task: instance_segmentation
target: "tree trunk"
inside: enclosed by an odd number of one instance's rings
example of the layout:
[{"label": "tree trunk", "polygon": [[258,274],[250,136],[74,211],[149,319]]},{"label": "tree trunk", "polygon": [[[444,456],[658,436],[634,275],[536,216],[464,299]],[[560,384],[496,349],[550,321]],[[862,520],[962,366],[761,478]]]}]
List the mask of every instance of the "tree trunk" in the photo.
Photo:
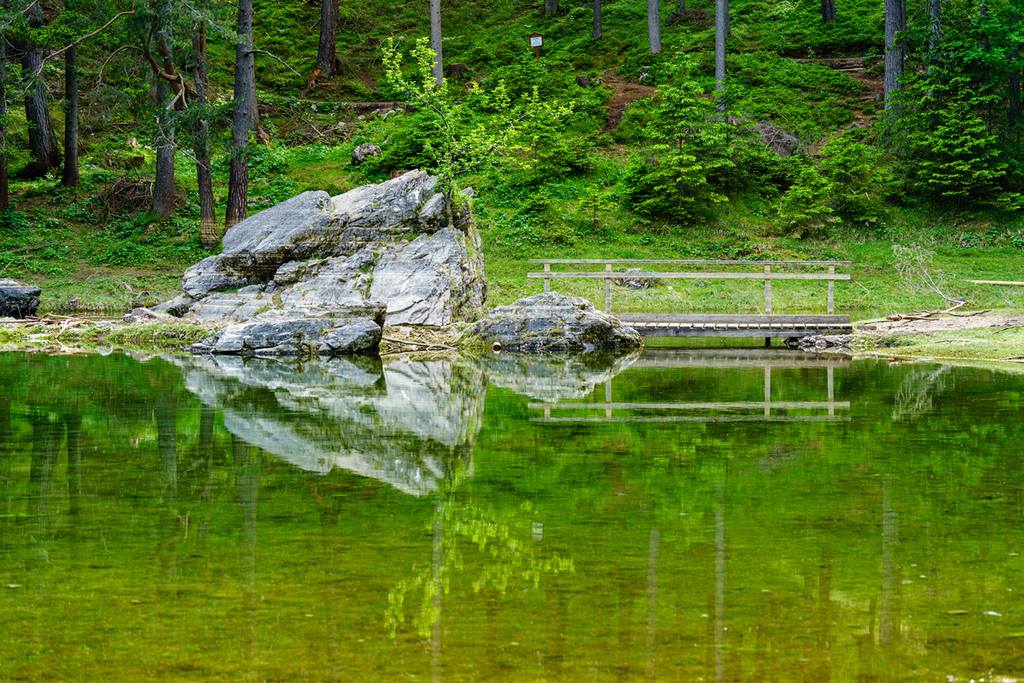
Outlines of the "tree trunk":
[{"label": "tree trunk", "polygon": [[726,71],[726,41],[728,33],[728,15],[729,9],[728,0],[716,0],[716,26],[715,49],[715,74],[717,105],[718,111],[723,117],[727,110],[726,89],[725,85]]},{"label": "tree trunk", "polygon": [[338,0],[322,0],[320,26],[320,35],[317,59],[317,66],[323,79],[336,75],[338,64],[336,49],[336,30],[339,9]]},{"label": "tree trunk", "polygon": [[[40,177],[60,165],[60,154],[57,144],[48,106],[48,97],[45,83],[42,77],[43,61],[43,50],[30,39],[25,39],[22,67],[23,78],[27,81],[24,101],[28,130],[29,144],[32,161],[24,170],[25,177]],[[38,0],[35,0],[27,9],[28,25],[34,30],[43,26],[43,15]]]},{"label": "tree trunk", "polygon": [[602,5],[601,0],[593,0],[593,26],[592,35],[594,40],[599,40],[602,36],[602,14],[601,16]]},{"label": "tree trunk", "polygon": [[678,7],[678,11],[680,15],[683,15],[686,11],[686,0],[679,0]]},{"label": "tree trunk", "polygon": [[440,0],[430,0],[430,16],[431,38],[431,46],[435,54],[435,61],[433,69],[433,74],[437,85],[440,86],[443,81],[443,63],[442,34]]},{"label": "tree trunk", "polygon": [[[1021,71],[1015,66],[1009,77],[1009,121],[1011,126],[1014,127],[1018,125],[1021,119],[1022,111],[1021,94]],[[1020,45],[1014,45],[1012,52],[1012,59],[1015,64],[1019,62],[1020,58]]]},{"label": "tree trunk", "polygon": [[5,211],[9,209],[9,184],[7,138],[7,127],[8,109],[6,97],[6,73],[7,65],[6,42],[0,38],[0,211]]},{"label": "tree trunk", "polygon": [[545,17],[552,17],[558,14],[559,8],[558,0],[545,0],[544,5],[544,9]]},{"label": "tree trunk", "polygon": [[65,154],[62,179],[62,185],[70,187],[77,187],[80,182],[78,146],[79,138],[79,122],[78,118],[79,98],[77,79],[77,47],[71,46],[65,54],[65,115],[64,144]]},{"label": "tree trunk", "polygon": [[252,44],[253,10],[252,0],[239,0],[238,6],[233,120],[232,127],[232,142],[228,202],[226,213],[226,225],[230,227],[245,218],[247,211],[248,173],[248,156],[247,151],[251,117],[250,116],[255,98],[255,88],[253,63],[254,57]]},{"label": "tree trunk", "polygon": [[899,88],[904,66],[905,56],[905,46],[901,41],[897,41],[897,35],[905,29],[905,0],[884,0],[885,22],[885,57],[884,80],[884,98],[886,107],[890,105],[892,95]]},{"label": "tree trunk", "polygon": [[836,20],[836,13],[835,0],[821,0],[821,15],[823,23],[829,23]]},{"label": "tree trunk", "polygon": [[930,21],[930,26],[928,50],[928,73],[932,74],[938,63],[941,39],[941,0],[928,0],[928,9]]},{"label": "tree trunk", "polygon": [[193,53],[192,71],[195,88],[195,101],[201,111],[194,121],[193,138],[193,147],[197,171],[197,186],[200,203],[200,239],[203,246],[208,249],[213,248],[219,239],[215,226],[215,212],[213,198],[211,165],[209,143],[209,126],[208,115],[206,111],[207,101],[208,63],[207,59],[205,22],[201,20],[196,23],[192,41]]},{"label": "tree trunk", "polygon": [[657,54],[661,52],[661,42],[660,21],[659,0],[648,0],[648,23],[649,49],[652,54]]},{"label": "tree trunk", "polygon": [[[159,111],[157,118],[157,129],[154,141],[156,155],[155,178],[153,193],[153,213],[160,217],[170,217],[174,212],[175,154],[175,135],[171,89],[165,79],[157,78],[157,104]],[[157,24],[156,39],[169,51],[172,47],[172,20],[170,0],[160,0],[157,9]]]}]

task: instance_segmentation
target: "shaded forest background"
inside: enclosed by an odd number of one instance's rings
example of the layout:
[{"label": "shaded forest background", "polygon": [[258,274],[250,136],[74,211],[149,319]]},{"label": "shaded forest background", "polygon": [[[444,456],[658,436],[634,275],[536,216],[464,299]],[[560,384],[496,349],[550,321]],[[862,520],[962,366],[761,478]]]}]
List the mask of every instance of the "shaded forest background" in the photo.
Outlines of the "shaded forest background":
[{"label": "shaded forest background", "polygon": [[[1021,2],[840,0],[736,1],[728,2],[724,89],[716,90],[715,23],[724,2],[609,0],[600,3],[600,38],[592,0],[440,2],[445,89],[430,95],[454,115],[456,131],[444,132],[430,108],[410,99],[384,64],[388,39],[414,81],[416,42],[430,34],[430,2],[340,1],[337,6],[293,1],[252,1],[252,49],[246,49],[243,2],[167,0],[139,3],[68,0],[62,3],[11,3],[5,11],[5,154],[10,172],[10,208],[0,214],[0,277],[28,278],[46,285],[50,310],[114,309],[157,300],[173,290],[183,268],[207,254],[225,224],[310,188],[339,192],[419,166],[444,173],[452,152],[494,139],[517,111],[515,140],[503,138],[492,155],[453,170],[453,182],[476,188],[474,207],[483,235],[495,302],[526,292],[524,258],[542,256],[771,257],[804,256],[853,258],[876,283],[851,294],[856,307],[875,310],[911,295],[894,290],[892,243],[921,242],[949,272],[1016,280],[1024,241],[1020,86]],[[898,48],[901,73],[886,98],[886,6],[902,15],[890,20],[889,57]],[[238,56],[253,62],[255,97],[238,96]],[[1013,305],[1017,292],[984,293],[965,287],[960,291],[988,304]],[[355,167],[351,151],[364,142],[379,146],[381,154]],[[229,197],[229,178],[247,168],[248,191]],[[539,60],[528,46],[533,31],[545,35]],[[334,40],[324,43],[323,20],[334,26]],[[53,132],[38,124],[42,111],[48,112]],[[77,144],[65,136],[77,120]]]}]

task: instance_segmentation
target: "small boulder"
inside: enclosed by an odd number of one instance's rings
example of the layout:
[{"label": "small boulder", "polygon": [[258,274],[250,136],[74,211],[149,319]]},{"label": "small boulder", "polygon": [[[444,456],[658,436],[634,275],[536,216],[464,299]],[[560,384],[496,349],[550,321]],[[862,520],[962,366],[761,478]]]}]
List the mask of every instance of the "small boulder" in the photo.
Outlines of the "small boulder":
[{"label": "small boulder", "polygon": [[372,143],[364,143],[359,145],[352,151],[351,162],[354,167],[362,164],[370,157],[378,157],[382,154],[380,147]]},{"label": "small boulder", "polygon": [[145,324],[170,321],[175,319],[170,314],[142,307],[136,307],[124,316],[123,320],[128,323],[135,324]]},{"label": "small boulder", "polygon": [[15,318],[19,319],[32,316],[37,312],[40,302],[41,288],[34,286],[21,284],[13,280],[0,280],[0,318]]},{"label": "small boulder", "polygon": [[474,326],[473,332],[480,340],[502,350],[522,352],[556,352],[585,353],[599,351],[628,352],[643,347],[642,339],[637,332],[612,316],[599,311],[586,299],[547,292],[524,298],[508,306],[497,308]]},{"label": "small boulder", "polygon": [[625,288],[639,290],[645,290],[661,284],[661,280],[656,279],[635,277],[643,271],[637,268],[632,268],[624,271],[623,277],[612,280],[613,284]]}]

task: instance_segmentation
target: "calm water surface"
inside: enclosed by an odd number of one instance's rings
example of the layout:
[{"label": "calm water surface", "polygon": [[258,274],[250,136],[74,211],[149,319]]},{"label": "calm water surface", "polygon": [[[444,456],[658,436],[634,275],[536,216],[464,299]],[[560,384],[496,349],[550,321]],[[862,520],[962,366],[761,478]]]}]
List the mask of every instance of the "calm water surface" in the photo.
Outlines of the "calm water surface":
[{"label": "calm water surface", "polygon": [[0,679],[151,680],[866,680],[1013,680],[1024,675],[1024,376],[932,366],[816,360],[795,354],[733,351],[654,351],[613,364],[512,358],[297,364],[204,358],[178,359],[0,354]]}]

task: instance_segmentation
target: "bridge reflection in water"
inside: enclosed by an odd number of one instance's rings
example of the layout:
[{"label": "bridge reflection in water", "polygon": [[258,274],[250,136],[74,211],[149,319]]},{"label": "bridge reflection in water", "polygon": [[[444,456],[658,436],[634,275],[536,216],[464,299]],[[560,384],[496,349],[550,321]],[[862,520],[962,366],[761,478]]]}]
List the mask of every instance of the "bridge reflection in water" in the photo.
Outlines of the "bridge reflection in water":
[{"label": "bridge reflection in water", "polygon": [[[823,357],[818,355],[754,350],[663,350],[648,351],[630,367],[638,369],[741,369],[764,368],[763,399],[759,401],[618,402],[612,400],[612,377],[604,382],[604,402],[561,401],[529,403],[529,409],[543,411],[543,417],[532,417],[532,421],[545,423],[660,422],[672,423],[751,422],[826,422],[849,421],[850,401],[835,401],[835,368],[849,367],[849,359]],[[827,379],[826,401],[773,400],[772,391],[772,369],[823,369]],[[584,412],[603,411],[603,415],[578,414]]]}]

